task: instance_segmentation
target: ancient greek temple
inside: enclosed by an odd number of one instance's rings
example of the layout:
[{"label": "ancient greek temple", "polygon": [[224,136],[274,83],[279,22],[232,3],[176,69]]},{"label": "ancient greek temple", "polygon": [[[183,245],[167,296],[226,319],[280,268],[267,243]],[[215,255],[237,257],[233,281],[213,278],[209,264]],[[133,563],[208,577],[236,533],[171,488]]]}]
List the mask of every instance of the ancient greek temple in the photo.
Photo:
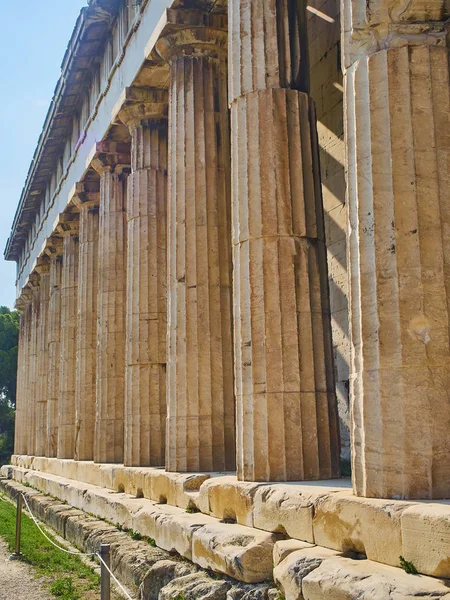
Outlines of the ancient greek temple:
[{"label": "ancient greek temple", "polygon": [[[413,556],[421,574],[450,577],[449,506],[414,502],[450,498],[450,294],[449,69],[445,1],[331,0],[91,0],[78,19],[62,65],[62,72],[25,184],[5,252],[6,258],[17,262],[17,308],[21,312],[14,478],[31,472],[35,487],[61,478],[185,509],[193,504],[204,518],[228,519],[252,530],[275,532],[339,551],[354,537],[311,524],[313,535],[290,531],[282,511],[296,489],[305,509],[305,489],[314,496],[311,520],[319,515],[320,489],[329,491],[327,511],[351,522],[361,516],[343,517],[337,498],[370,512],[371,526],[354,547],[378,563],[398,566],[398,555]],[[426,540],[425,521],[447,532],[440,559],[419,558],[418,536]],[[408,517],[408,509],[437,505],[442,517]],[[367,550],[378,536],[388,536],[390,548]],[[251,497],[251,520],[235,503]],[[351,462],[352,484],[336,481]]]}]

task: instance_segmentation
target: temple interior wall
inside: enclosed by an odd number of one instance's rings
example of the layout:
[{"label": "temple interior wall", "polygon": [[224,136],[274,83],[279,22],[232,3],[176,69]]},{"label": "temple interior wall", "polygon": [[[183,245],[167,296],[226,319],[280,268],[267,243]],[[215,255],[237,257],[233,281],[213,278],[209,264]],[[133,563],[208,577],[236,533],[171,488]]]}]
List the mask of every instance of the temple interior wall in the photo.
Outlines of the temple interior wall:
[{"label": "temple interior wall", "polygon": [[336,391],[340,415],[342,458],[348,460],[350,456],[349,411],[349,379],[350,347],[348,321],[348,293],[346,252],[347,214],[345,199],[343,95],[343,80],[341,66],[340,41],[340,0],[311,0],[308,5],[308,26],[311,94],[316,104],[318,123],[318,130],[326,238],[328,253],[329,286],[335,369]]}]

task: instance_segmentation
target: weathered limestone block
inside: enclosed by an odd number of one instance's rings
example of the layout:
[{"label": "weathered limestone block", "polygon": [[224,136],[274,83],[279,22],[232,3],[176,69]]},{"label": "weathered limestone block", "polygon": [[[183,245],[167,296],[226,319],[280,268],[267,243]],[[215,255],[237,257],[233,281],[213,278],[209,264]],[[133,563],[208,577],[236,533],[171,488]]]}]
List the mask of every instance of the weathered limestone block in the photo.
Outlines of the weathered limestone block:
[{"label": "weathered limestone block", "polygon": [[310,495],[300,490],[296,493],[296,489],[289,486],[275,485],[260,488],[255,496],[254,505],[254,526],[267,531],[284,532],[289,536],[297,539],[312,543],[314,542],[313,528],[314,502]]},{"label": "weathered limestone block", "polygon": [[209,480],[210,474],[189,474],[171,473],[156,470],[148,475],[150,485],[149,494],[144,495],[157,502],[164,502],[182,508],[197,508],[198,502],[197,496],[199,490],[205,481]]},{"label": "weathered limestone block", "polygon": [[223,15],[203,15],[205,27],[182,29],[158,41],[157,50],[170,64],[168,241],[168,282],[167,433],[166,470],[184,472],[233,470],[235,465],[235,442],[231,300],[232,266],[230,232],[231,210],[230,204],[229,127],[227,99],[226,34]]},{"label": "weathered limestone block", "polygon": [[98,278],[99,198],[98,193],[77,196],[77,203],[79,207],[80,217],[78,288],[78,329],[76,354],[77,358],[76,389],[75,400],[76,410],[75,460],[92,460],[94,456],[94,436],[96,413],[96,374],[97,328]]},{"label": "weathered limestone block", "polygon": [[[145,497],[145,480],[146,470],[134,469],[121,466],[113,466],[111,470],[112,489],[141,497]],[[90,469],[95,478],[95,466],[99,472],[104,472],[107,468],[107,466],[101,465],[94,465],[94,469]],[[91,483],[96,484],[96,481],[88,481]]]},{"label": "weathered limestone block", "polygon": [[287,2],[269,2],[230,0],[229,7],[231,38],[229,57],[233,172],[232,176],[235,343],[235,373],[237,398],[238,478],[249,481],[277,481],[330,478],[338,475],[339,437],[333,368],[325,244],[314,104],[307,95],[308,85],[304,5],[289,6]]},{"label": "weathered limestone block", "polygon": [[318,500],[316,504],[313,522],[314,540],[316,544],[344,552],[352,551],[366,554],[367,558],[389,565],[398,566],[402,548],[401,518],[403,511],[411,505],[407,502],[359,498],[347,492],[338,492]]},{"label": "weathered limestone block", "polygon": [[351,285],[350,306],[353,353],[351,385],[353,442],[352,449],[354,488],[357,495],[390,498],[448,498],[450,494],[450,406],[448,392],[450,385],[450,339],[449,335],[450,253],[447,231],[450,227],[448,154],[450,149],[448,55],[447,48],[423,45],[388,49],[360,59],[347,70],[347,147]]},{"label": "weathered limestone block", "polygon": [[286,600],[303,600],[302,588],[305,577],[320,566],[322,562],[333,557],[338,556],[337,552],[329,549],[316,546],[302,549],[290,554],[279,564],[275,567],[273,575],[275,582],[281,589]]},{"label": "weathered limestone block", "polygon": [[61,288],[62,266],[62,240],[55,240],[50,255],[50,292],[48,314],[48,356],[49,366],[48,389],[47,418],[47,435],[48,435],[46,456],[51,457],[57,457],[58,441],[58,411],[59,393],[60,359],[61,311]]},{"label": "weathered limestone block", "polygon": [[46,455],[48,443],[47,416],[48,396],[49,361],[48,346],[48,316],[50,289],[50,278],[48,257],[41,257],[38,261],[36,269],[40,277],[40,303],[39,312],[40,316],[37,337],[37,358],[36,407],[36,443],[35,452],[36,456],[42,456]]},{"label": "weathered limestone block", "polygon": [[413,562],[419,572],[436,577],[450,578],[450,504],[419,504],[403,510],[401,518],[402,554],[406,560]]},{"label": "weathered limestone block", "polygon": [[233,585],[233,587],[227,592],[226,600],[278,600],[279,596],[279,589],[271,587],[267,584],[241,584]]},{"label": "weathered limestone block", "polygon": [[323,600],[331,598],[350,600],[357,598],[364,598],[364,600],[382,600],[391,599],[411,600],[419,598],[436,600],[442,598],[446,600],[450,599],[449,588],[445,583],[425,576],[415,576],[407,574],[401,569],[378,564],[371,561],[357,561],[340,557],[326,560],[317,568],[304,578],[302,585],[302,592],[304,600]]},{"label": "weathered limestone block", "polygon": [[163,559],[156,562],[149,570],[140,586],[140,597],[144,600],[159,600],[159,593],[161,589],[168,585],[173,581],[191,574],[195,567],[184,562],[176,562],[172,560]]},{"label": "weathered limestone block", "polygon": [[295,539],[289,539],[285,540],[281,540],[275,543],[273,553],[273,562],[275,568],[287,557],[294,552],[314,547],[314,545],[306,542],[299,541]]},{"label": "weathered limestone block", "polygon": [[63,252],[61,282],[61,318],[60,351],[59,393],[58,408],[58,439],[57,454],[58,458],[73,458],[75,447],[75,403],[76,369],[77,319],[78,273],[79,244],[78,239],[78,230],[76,221],[71,221],[64,224],[60,233],[63,238]]},{"label": "weathered limestone block", "polygon": [[216,581],[204,573],[195,573],[176,579],[161,589],[157,600],[174,600],[181,597],[189,598],[189,600],[226,600],[227,592],[231,588],[231,583],[224,581]]},{"label": "weathered limestone block", "polygon": [[159,547],[170,552],[176,552],[188,560],[193,560],[192,550],[194,533],[204,526],[214,526],[217,522],[217,520],[201,513],[194,514],[182,513],[161,517],[156,521],[157,533],[157,543]]},{"label": "weathered limestone block", "polygon": [[133,519],[133,529],[140,532],[143,535],[154,539],[158,545],[159,527],[159,522],[165,519],[170,519],[187,513],[175,506],[163,504],[157,504],[153,502],[146,502],[144,508],[134,514]]},{"label": "weathered limestone block", "polygon": [[11,464],[15,466],[28,468],[32,468],[31,467],[34,461],[34,457],[25,455],[21,456],[13,455],[11,459]]},{"label": "weathered limestone block", "polygon": [[122,463],[124,454],[124,408],[125,386],[125,340],[126,304],[126,181],[130,166],[129,145],[106,142],[96,144],[92,165],[100,175],[100,206],[98,256],[98,313],[97,346],[97,408],[95,430],[94,461],[104,463]]},{"label": "weathered limestone block", "polygon": [[220,523],[210,526],[206,525],[194,532],[192,554],[194,562],[202,567],[223,573],[240,581],[248,583],[257,583],[272,578],[272,565],[273,547],[279,536],[239,525]]},{"label": "weathered limestone block", "polygon": [[166,265],[167,157],[167,117],[168,91],[143,88],[126,89],[125,105],[119,113],[121,119],[129,128],[132,140],[131,147],[131,173],[128,179],[127,222],[127,297],[126,370],[125,411],[125,466],[164,466],[165,452],[166,403],[167,284]]},{"label": "weathered limestone block", "polygon": [[204,513],[213,515],[217,518],[236,522],[250,527],[254,527],[254,497],[261,484],[246,482],[239,482],[235,476],[218,476],[207,480],[200,486],[199,501],[199,507]]}]

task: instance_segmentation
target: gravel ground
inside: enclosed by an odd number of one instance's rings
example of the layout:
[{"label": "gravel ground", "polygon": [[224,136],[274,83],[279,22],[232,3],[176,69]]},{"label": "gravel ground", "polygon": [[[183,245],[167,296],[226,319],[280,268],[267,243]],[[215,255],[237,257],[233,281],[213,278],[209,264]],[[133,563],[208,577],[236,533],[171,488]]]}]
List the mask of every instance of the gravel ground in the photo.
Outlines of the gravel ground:
[{"label": "gravel ground", "polygon": [[52,598],[43,586],[41,579],[35,579],[33,568],[19,561],[10,561],[6,544],[0,540],[0,600],[51,600]]}]

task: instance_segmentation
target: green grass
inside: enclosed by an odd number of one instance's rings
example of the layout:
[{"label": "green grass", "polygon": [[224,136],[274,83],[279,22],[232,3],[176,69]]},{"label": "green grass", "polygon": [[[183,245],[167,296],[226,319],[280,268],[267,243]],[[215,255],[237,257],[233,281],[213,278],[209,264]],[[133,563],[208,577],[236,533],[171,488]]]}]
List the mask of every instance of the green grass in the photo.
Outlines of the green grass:
[{"label": "green grass", "polygon": [[55,580],[50,586],[50,592],[55,596],[59,598],[63,598],[73,600],[77,600],[81,598],[80,594],[74,587],[72,578],[68,577],[63,578]]},{"label": "green grass", "polygon": [[[99,590],[100,584],[100,577],[88,566],[83,563],[79,557],[62,552],[45,539],[31,519],[24,513],[22,517],[21,550],[23,557],[23,561],[28,563],[35,567],[38,576],[42,576],[51,578],[50,591],[54,596],[63,600],[75,600],[92,597],[88,592],[92,590]],[[16,510],[14,505],[0,500],[0,536],[7,542],[10,553],[14,551]]]}]

